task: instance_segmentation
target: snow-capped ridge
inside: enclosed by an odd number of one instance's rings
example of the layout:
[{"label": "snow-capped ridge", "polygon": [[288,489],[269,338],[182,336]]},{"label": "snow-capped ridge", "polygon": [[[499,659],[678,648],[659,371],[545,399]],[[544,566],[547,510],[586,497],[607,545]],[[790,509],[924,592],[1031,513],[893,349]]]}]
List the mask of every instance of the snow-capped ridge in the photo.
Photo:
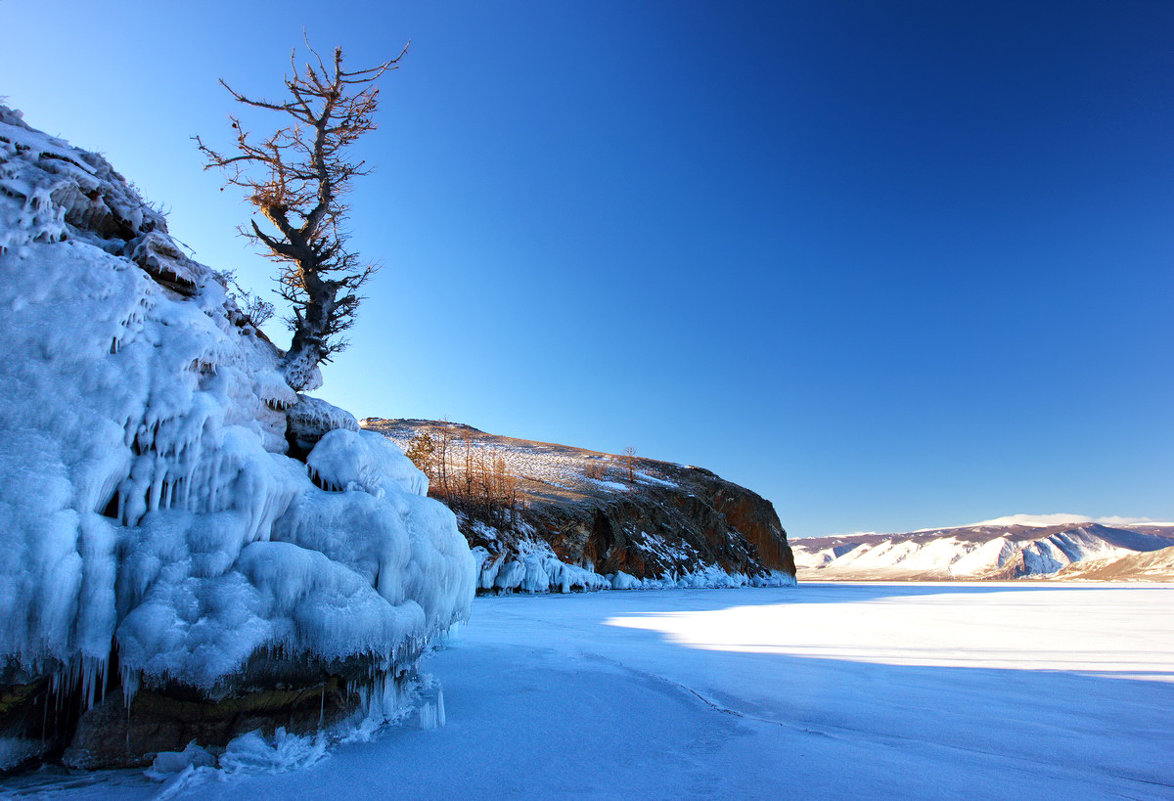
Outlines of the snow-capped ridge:
[{"label": "snow-capped ridge", "polygon": [[1024,522],[1016,515],[1016,523],[997,524],[990,521],[980,525],[923,530],[901,534],[839,536],[795,540],[793,546],[797,565],[811,577],[897,579],[952,579],[1009,578],[1052,575],[1087,560],[1113,560],[1174,545],[1174,532],[1144,524],[1135,524],[1136,530],[1089,522],[1043,525],[1034,521]]},{"label": "snow-capped ridge", "polygon": [[954,529],[985,527],[1014,526],[1047,527],[1061,525],[1077,525],[1085,523],[1094,523],[1109,526],[1146,523],[1153,525],[1163,525],[1144,517],[1103,516],[1097,517],[1081,514],[1062,513],[1044,514],[1025,514],[1019,513],[956,526],[926,528],[917,530],[913,533]]}]

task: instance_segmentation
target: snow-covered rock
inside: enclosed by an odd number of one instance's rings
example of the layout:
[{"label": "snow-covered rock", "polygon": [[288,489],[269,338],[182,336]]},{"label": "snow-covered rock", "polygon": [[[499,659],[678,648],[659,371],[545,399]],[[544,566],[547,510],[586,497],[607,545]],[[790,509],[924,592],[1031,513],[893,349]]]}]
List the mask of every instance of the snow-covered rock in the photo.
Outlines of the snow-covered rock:
[{"label": "snow-covered rock", "polygon": [[[426,497],[427,482],[395,446],[377,434],[358,431],[352,416],[326,403],[296,395],[280,374],[280,353],[243,317],[213,271],[187,258],[168,235],[165,221],[102,158],[30,129],[15,112],[0,106],[0,339],[6,346],[0,365],[0,678],[0,687],[25,699],[0,710],[0,734],[60,747],[74,731],[69,714],[42,717],[42,708],[95,710],[114,703],[133,729],[139,692],[209,704],[296,683],[321,685],[324,709],[327,677],[338,677],[338,709],[354,709],[410,674],[428,643],[468,615],[474,587],[473,559],[450,511]],[[309,451],[305,464],[286,455],[287,411],[293,408],[296,430]],[[135,745],[127,733],[126,760],[148,751],[182,750],[188,740]],[[78,750],[79,765],[97,744]]]},{"label": "snow-covered rock", "polygon": [[359,428],[356,418],[352,414],[323,400],[302,394],[298,394],[296,403],[287,410],[288,430],[293,445],[303,451],[309,451],[324,436],[331,431],[340,429],[358,432]]}]

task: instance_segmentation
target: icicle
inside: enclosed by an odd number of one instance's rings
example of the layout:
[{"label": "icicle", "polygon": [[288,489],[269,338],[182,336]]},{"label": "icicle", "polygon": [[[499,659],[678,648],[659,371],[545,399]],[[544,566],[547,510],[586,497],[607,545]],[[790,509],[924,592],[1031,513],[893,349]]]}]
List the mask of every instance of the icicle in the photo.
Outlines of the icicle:
[{"label": "icicle", "polygon": [[120,666],[120,679],[123,693],[124,703],[129,713],[132,703],[140,688],[141,675],[139,671],[124,666]]},{"label": "icicle", "polygon": [[148,489],[147,502],[147,508],[148,512],[155,511],[159,508],[159,503],[161,491],[162,477],[157,475],[152,481]]}]

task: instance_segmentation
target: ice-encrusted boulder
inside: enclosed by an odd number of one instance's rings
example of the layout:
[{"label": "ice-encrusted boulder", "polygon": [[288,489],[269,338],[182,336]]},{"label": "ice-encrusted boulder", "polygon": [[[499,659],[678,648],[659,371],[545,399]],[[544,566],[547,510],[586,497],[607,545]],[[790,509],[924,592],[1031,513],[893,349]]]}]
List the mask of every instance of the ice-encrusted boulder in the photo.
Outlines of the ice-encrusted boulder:
[{"label": "ice-encrusted boulder", "polygon": [[357,419],[349,412],[320,399],[298,393],[296,403],[288,409],[287,413],[289,441],[292,446],[300,451],[308,452],[324,436],[331,431],[340,429],[354,431],[359,431]]},{"label": "ice-encrusted boulder", "polygon": [[[140,762],[156,751],[182,751],[190,738],[218,744],[248,728],[276,724],[309,727],[355,714],[392,714],[422,652],[453,624],[467,618],[474,587],[474,561],[450,511],[426,497],[427,482],[395,446],[377,434],[358,431],[345,411],[295,394],[281,377],[280,353],[255,329],[211,270],[186,257],[167,233],[166,222],[101,158],[27,127],[16,112],[0,106],[0,389],[0,756],[0,768],[70,745],[68,761],[86,766]],[[319,414],[304,463],[286,454],[290,407]]]}]

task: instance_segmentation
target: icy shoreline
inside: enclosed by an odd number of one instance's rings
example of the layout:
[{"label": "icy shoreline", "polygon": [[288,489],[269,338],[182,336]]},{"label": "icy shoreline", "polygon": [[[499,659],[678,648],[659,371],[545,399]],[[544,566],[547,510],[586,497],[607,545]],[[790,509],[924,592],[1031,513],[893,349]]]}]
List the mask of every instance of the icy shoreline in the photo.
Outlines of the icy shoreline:
[{"label": "icy shoreline", "polygon": [[796,585],[795,577],[781,571],[770,571],[763,575],[749,575],[742,573],[730,573],[715,565],[704,565],[696,570],[654,578],[638,578],[622,571],[601,575],[588,567],[569,564],[559,560],[547,542],[523,540],[515,544],[515,550],[509,554],[493,556],[483,547],[475,546],[472,550],[476,565],[478,592],[500,594],[515,592],[529,594],[587,592],[606,590],[725,589],[748,587],[792,587]]},{"label": "icy shoreline", "polygon": [[[449,647],[428,657],[424,666],[444,683],[449,725],[437,730],[393,727],[371,742],[338,745],[308,769],[283,773],[225,776],[176,793],[175,798],[271,800],[333,796],[344,786],[351,801],[386,798],[389,774],[416,799],[573,797],[582,799],[711,797],[911,800],[952,798],[1023,799],[1167,798],[1174,776],[1168,757],[1174,746],[1168,722],[1174,711],[1174,584],[1154,586],[902,582],[860,585],[820,583],[784,590],[602,592],[571,598],[560,594],[481,597],[474,602],[472,622]],[[161,788],[139,772],[57,779],[42,797],[64,801],[147,800]]]}]

